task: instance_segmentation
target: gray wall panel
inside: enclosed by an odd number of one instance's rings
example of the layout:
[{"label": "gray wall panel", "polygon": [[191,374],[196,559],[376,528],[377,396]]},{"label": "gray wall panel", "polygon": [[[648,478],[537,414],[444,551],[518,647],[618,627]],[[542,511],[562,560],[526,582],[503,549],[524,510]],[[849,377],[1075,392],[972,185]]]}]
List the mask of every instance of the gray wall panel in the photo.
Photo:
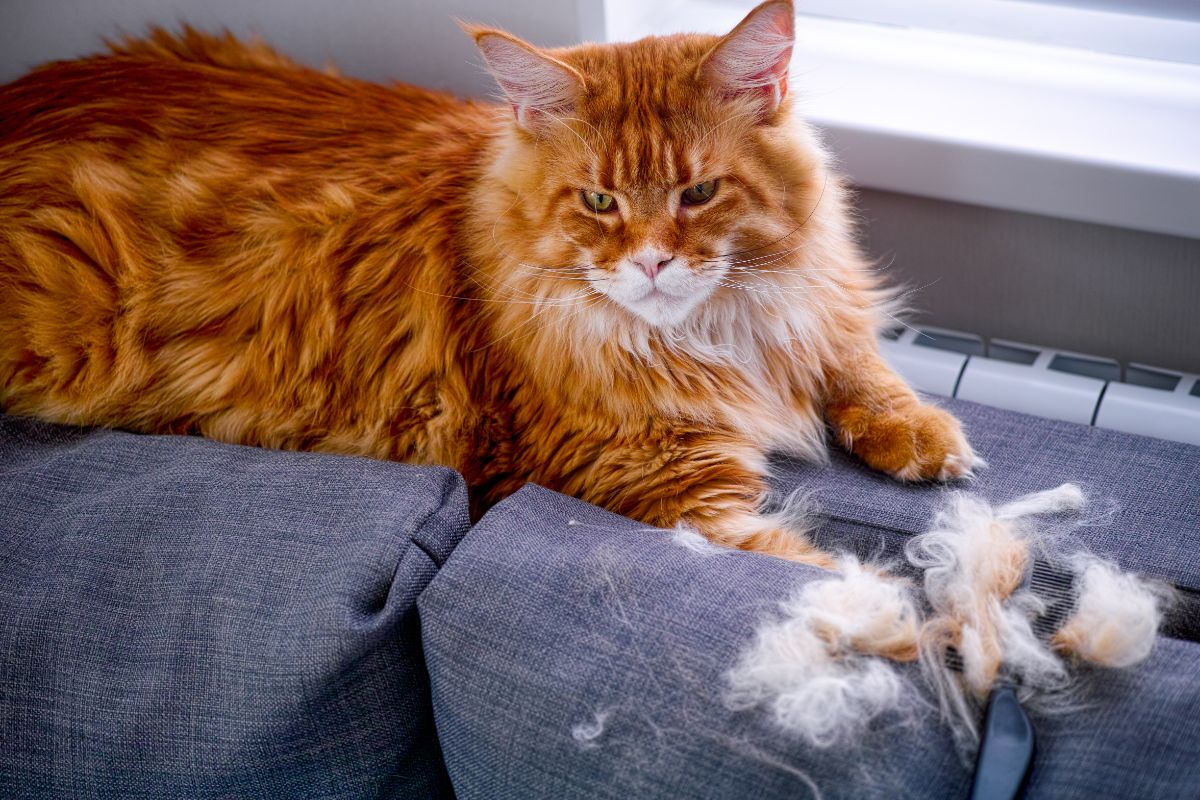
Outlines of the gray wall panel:
[{"label": "gray wall panel", "polygon": [[559,46],[601,36],[602,19],[594,0],[521,0],[509,3],[487,0],[155,0],[0,0],[0,82],[7,82],[46,60],[74,57],[100,51],[102,37],[144,32],[151,23],[170,27],[182,20],[213,31],[226,27],[240,34],[257,32],[282,51],[303,62],[320,67],[332,59],[345,73],[373,80],[398,79],[466,94],[485,95],[494,92],[494,83],[483,70],[472,41],[456,26],[453,17],[506,28],[542,46]]},{"label": "gray wall panel", "polygon": [[920,289],[908,298],[922,322],[978,333],[988,337],[1013,339],[1200,373],[1200,241],[864,189],[859,200],[868,250],[890,266],[893,278]]}]

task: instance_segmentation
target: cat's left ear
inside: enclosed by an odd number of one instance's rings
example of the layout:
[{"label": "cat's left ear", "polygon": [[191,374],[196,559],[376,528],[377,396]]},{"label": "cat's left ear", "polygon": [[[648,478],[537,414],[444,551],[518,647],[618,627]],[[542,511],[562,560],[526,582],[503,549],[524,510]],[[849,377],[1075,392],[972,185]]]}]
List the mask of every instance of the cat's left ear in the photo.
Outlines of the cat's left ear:
[{"label": "cat's left ear", "polygon": [[518,124],[529,130],[535,130],[546,124],[551,117],[570,112],[586,85],[584,78],[576,69],[516,37],[501,31],[464,25],[464,29],[473,37],[483,56],[487,67],[512,105]]},{"label": "cat's left ear", "polygon": [[762,105],[763,118],[770,118],[779,107],[787,93],[788,68],[794,43],[794,26],[795,12],[791,0],[768,0],[755,8],[729,33],[723,37],[701,60],[696,75],[707,81],[725,96],[751,97]]}]

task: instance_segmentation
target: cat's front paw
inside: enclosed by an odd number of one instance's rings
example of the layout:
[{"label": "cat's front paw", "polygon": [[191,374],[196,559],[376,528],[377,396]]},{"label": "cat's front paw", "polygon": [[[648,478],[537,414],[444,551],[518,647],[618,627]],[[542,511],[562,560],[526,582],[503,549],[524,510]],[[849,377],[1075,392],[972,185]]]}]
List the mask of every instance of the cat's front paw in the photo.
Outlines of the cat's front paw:
[{"label": "cat's front paw", "polygon": [[873,468],[905,481],[932,480],[949,480],[972,477],[975,469],[986,466],[985,462],[975,454],[963,433],[960,422],[949,413],[934,406],[915,402],[882,412],[852,405],[830,410],[830,417],[845,447]]}]

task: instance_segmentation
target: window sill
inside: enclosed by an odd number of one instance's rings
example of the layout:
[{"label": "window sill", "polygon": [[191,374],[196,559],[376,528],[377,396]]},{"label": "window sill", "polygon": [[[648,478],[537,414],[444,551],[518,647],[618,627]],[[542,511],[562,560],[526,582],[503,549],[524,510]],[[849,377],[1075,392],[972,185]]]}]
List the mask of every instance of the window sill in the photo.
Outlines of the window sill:
[{"label": "window sill", "polygon": [[[817,18],[799,18],[791,84],[801,114],[822,129],[843,170],[858,186],[1200,239],[1200,67],[967,35]],[[610,0],[608,32],[613,41],[687,28],[720,32],[734,27],[746,9],[721,0],[662,3],[650,14],[639,14]]]}]

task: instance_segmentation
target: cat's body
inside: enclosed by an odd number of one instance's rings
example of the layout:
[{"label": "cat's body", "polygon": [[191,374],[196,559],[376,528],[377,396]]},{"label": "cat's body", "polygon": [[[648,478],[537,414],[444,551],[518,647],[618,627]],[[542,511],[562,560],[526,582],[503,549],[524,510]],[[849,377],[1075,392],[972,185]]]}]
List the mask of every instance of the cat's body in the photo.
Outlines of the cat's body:
[{"label": "cat's body", "polygon": [[[411,87],[370,84],[299,68],[267,50],[193,34],[129,43],[112,55],[48,66],[0,90],[0,406],[12,413],[153,432],[188,432],[239,443],[355,454],[455,467],[466,476],[479,510],[531,480],[659,526],[688,522],[716,541],[824,564],[830,560],[757,510],[766,493],[766,456],[773,451],[820,458],[826,422],[868,463],[904,478],[945,478],[967,473],[975,460],[953,418],[920,402],[880,361],[873,343],[885,297],[855,247],[839,182],[806,127],[780,117],[786,82],[701,95],[718,37],[677,37],[543,54],[498,33],[475,33],[514,108],[466,102]],[[588,87],[557,98],[554,82]]]},{"label": "cat's body", "polygon": [[[459,466],[467,450],[471,402],[466,354],[477,343],[476,304],[461,299],[463,184],[478,180],[478,152],[487,147],[490,110],[417,89],[378,87],[248,58],[238,69],[225,69],[238,47],[193,37],[178,59],[162,55],[69,62],[0,90],[0,187],[0,274],[6,312],[0,317],[1,379],[8,410],[73,422],[184,432],[268,447],[318,449]],[[62,104],[49,114],[42,109],[45,97],[56,93]]]}]

